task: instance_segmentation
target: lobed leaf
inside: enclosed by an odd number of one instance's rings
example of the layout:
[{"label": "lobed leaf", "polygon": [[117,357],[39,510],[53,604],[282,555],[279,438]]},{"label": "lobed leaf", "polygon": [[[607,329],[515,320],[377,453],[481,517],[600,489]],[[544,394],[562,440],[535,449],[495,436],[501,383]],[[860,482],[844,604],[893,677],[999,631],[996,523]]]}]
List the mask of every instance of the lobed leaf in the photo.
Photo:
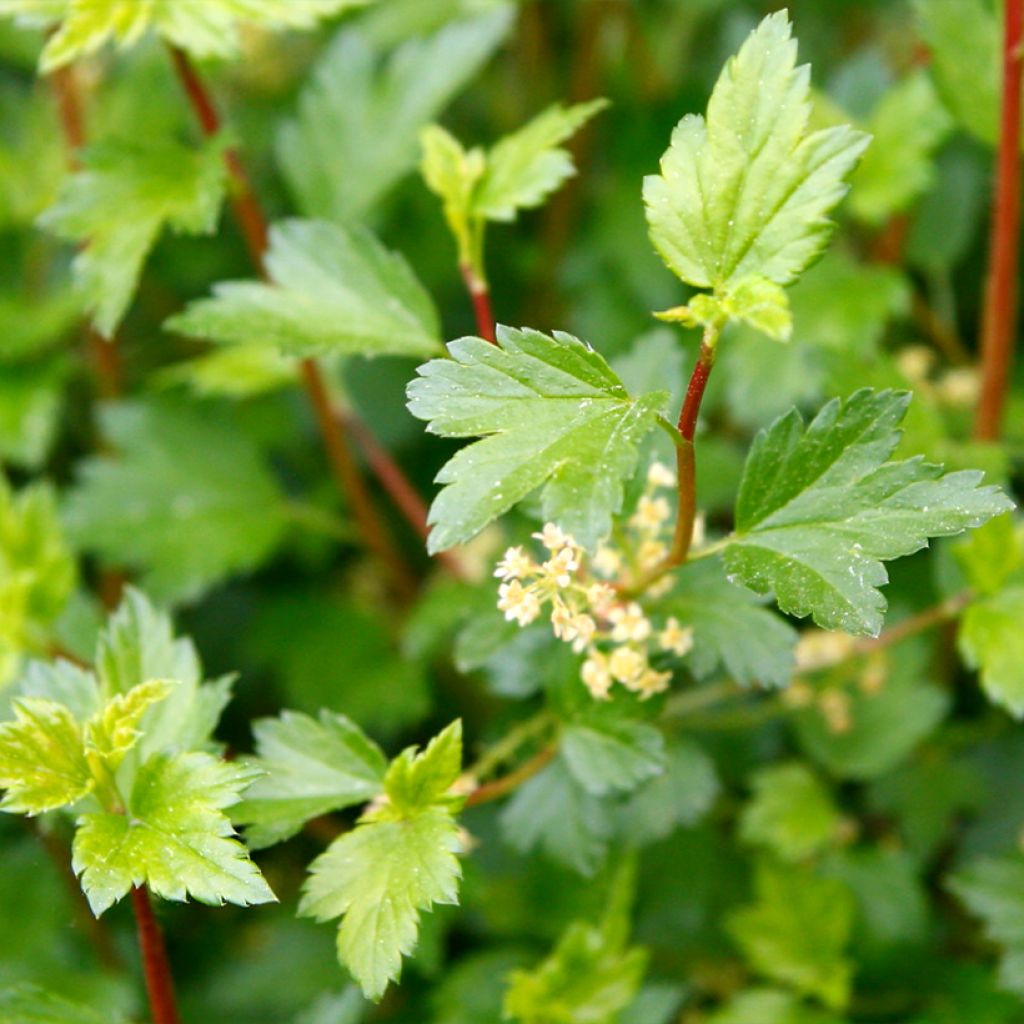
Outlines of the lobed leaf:
[{"label": "lobed leaf", "polygon": [[632,399],[602,356],[576,338],[557,332],[553,336],[502,327],[497,347],[477,338],[464,338],[450,344],[451,360],[435,360],[421,367],[408,389],[410,412],[429,423],[428,431],[448,437],[484,436],[455,455],[435,478],[446,486],[431,506],[429,548],[434,553],[466,540],[539,487],[544,519],[556,522],[587,547],[608,532],[612,517],[622,506],[623,482],[636,468],[638,443],[654,426],[668,395],[660,391]]},{"label": "lobed leaf", "polygon": [[958,636],[958,648],[967,665],[979,671],[982,687],[992,702],[1001,706],[1016,718],[1024,717],[1024,631],[1020,628],[1024,619],[1024,586],[1016,585],[975,601],[964,611]]}]

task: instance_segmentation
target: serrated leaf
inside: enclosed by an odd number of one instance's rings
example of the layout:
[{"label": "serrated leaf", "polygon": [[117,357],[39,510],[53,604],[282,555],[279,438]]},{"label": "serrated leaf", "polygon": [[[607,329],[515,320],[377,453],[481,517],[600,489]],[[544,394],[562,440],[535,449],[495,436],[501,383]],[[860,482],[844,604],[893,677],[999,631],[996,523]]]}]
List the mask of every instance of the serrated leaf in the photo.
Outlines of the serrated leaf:
[{"label": "serrated leaf", "polygon": [[139,751],[144,759],[155,753],[171,754],[209,747],[211,736],[230,697],[232,676],[204,683],[201,662],[191,639],[176,637],[170,615],[156,608],[143,592],[128,586],[118,608],[109,618],[99,637],[95,662],[103,698],[126,693],[150,680],[165,679],[174,680],[170,695],[147,711]]},{"label": "serrated leaf", "polygon": [[317,22],[351,8],[363,6],[372,0],[204,0],[200,3],[183,3],[179,0],[149,0],[143,3],[121,0],[0,0],[0,15],[27,15],[61,23],[43,51],[39,69],[45,73],[95,51],[110,42],[127,49],[152,30],[168,42],[200,58],[235,56],[238,50],[240,22],[268,29],[305,29],[313,27]]},{"label": "serrated leaf", "polygon": [[486,167],[486,157],[480,148],[468,150],[450,133],[438,125],[428,125],[419,133],[422,151],[421,172],[428,187],[441,198],[444,216],[458,245],[460,265],[470,268],[483,260],[479,250],[483,245],[479,238],[480,230],[473,217],[473,196]]},{"label": "serrated leaf", "polygon": [[153,680],[141,684],[124,694],[118,694],[111,698],[98,713],[85,723],[84,734],[85,753],[101,758],[111,770],[115,770],[134,747],[142,735],[139,726],[143,717],[152,706],[166,699],[174,689],[174,685],[166,680]]},{"label": "serrated leaf", "polygon": [[1011,514],[1005,514],[992,519],[974,531],[954,547],[954,554],[972,589],[983,596],[997,594],[1024,566],[1024,526]]},{"label": "serrated leaf", "polygon": [[66,999],[35,985],[23,984],[0,992],[0,1024],[121,1024],[125,1020],[120,1014],[113,1016],[96,1012],[87,1006]]},{"label": "serrated leaf", "polygon": [[382,355],[431,356],[440,349],[440,328],[434,304],[402,256],[384,248],[369,231],[360,227],[343,228],[325,221],[289,220],[273,226],[264,265],[270,282],[225,282],[215,286],[213,298],[199,299],[165,324],[168,330],[225,344],[256,344],[276,346],[289,355],[308,356],[333,352],[371,357]]},{"label": "serrated leaf", "polygon": [[979,671],[982,686],[991,701],[1003,707],[1016,718],[1024,717],[1024,629],[1024,586],[1011,586],[996,594],[974,601],[963,614],[958,635],[959,650],[968,666]]},{"label": "serrated leaf", "polygon": [[840,817],[828,791],[809,769],[797,762],[770,766],[758,771],[752,779],[753,797],[740,814],[739,833],[744,841],[766,847],[785,861],[799,861],[811,856],[828,846],[836,837]]},{"label": "serrated leaf", "polygon": [[757,436],[748,458],[736,506],[736,530],[724,554],[727,570],[756,593],[773,592],[782,611],[798,616],[810,615],[821,627],[875,635],[880,631],[886,602],[878,588],[889,580],[882,562],[913,553],[926,545],[929,537],[955,535],[1013,506],[997,487],[980,487],[982,473],[967,470],[943,475],[941,468],[916,459],[887,463],[900,438],[898,427],[906,412],[909,396],[863,388],[844,401],[832,400],[806,428],[795,409]]},{"label": "serrated leaf", "polygon": [[140,570],[145,588],[162,599],[191,600],[234,573],[253,570],[269,556],[283,535],[288,518],[284,497],[254,443],[226,418],[199,408],[153,403],[109,406],[103,410],[103,433],[116,452],[95,456],[80,463],[78,482],[66,500],[66,520],[70,534],[84,549],[100,556],[106,563]]},{"label": "serrated leaf", "polygon": [[[705,679],[721,669],[742,686],[760,685],[780,688],[790,682],[794,668],[794,649],[798,635],[791,626],[743,588],[734,585],[726,579],[720,563],[712,559],[689,563],[679,572],[673,590],[660,607],[668,614],[676,617],[681,625],[693,628],[693,647],[685,659],[697,678]],[[737,634],[743,635],[744,643],[736,643]]]},{"label": "serrated leaf", "polygon": [[234,804],[256,775],[251,768],[219,761],[205,753],[193,752],[170,757],[156,754],[139,767],[125,813],[91,812],[81,817],[73,845],[73,868],[97,917],[134,887],[145,883],[153,893],[168,900],[183,901],[190,897],[204,903],[249,905],[275,901],[274,895],[234,834],[224,809]]},{"label": "serrated leaf", "polygon": [[867,126],[874,140],[851,178],[850,213],[870,225],[880,226],[890,217],[904,210],[931,186],[934,176],[932,156],[952,127],[951,119],[942,106],[926,71],[918,69],[890,89],[875,108]]},{"label": "serrated leaf", "polygon": [[437,552],[466,540],[539,487],[545,519],[559,524],[587,547],[605,534],[622,503],[623,482],[636,468],[638,442],[653,428],[667,395],[661,391],[632,399],[603,357],[577,339],[557,331],[552,337],[534,331],[499,328],[499,346],[474,338],[464,338],[449,344],[450,360],[435,360],[421,367],[408,390],[412,414],[429,422],[428,431],[448,437],[484,436],[458,453],[442,469],[436,479],[446,485],[430,508],[430,551]]},{"label": "serrated leaf", "polygon": [[265,774],[249,788],[244,800],[233,809],[232,819],[247,826],[246,837],[249,847],[258,848],[277,843],[295,834],[306,821],[328,812],[371,800],[382,792],[386,761],[378,747],[347,717],[323,710],[318,720],[300,713],[285,710],[278,719],[263,719],[252,725],[258,755],[253,761]]},{"label": "serrated leaf", "polygon": [[473,196],[473,211],[475,215],[491,221],[512,221],[519,210],[538,206],[574,173],[572,157],[561,145],[598,112],[608,106],[607,100],[598,99],[566,107],[556,104],[549,107],[523,127],[501,139],[487,154],[486,167]]},{"label": "serrated leaf", "polygon": [[1003,949],[1003,955],[999,972],[1002,986],[1020,995],[1024,995],[1024,886],[1024,861],[1019,857],[986,858],[973,862],[950,878],[949,887],[964,903],[971,912],[984,921],[986,934]]},{"label": "serrated leaf", "polygon": [[384,57],[360,31],[348,30],[339,33],[318,64],[299,99],[298,115],[284,125],[277,139],[277,157],[292,192],[305,215],[349,223],[365,216],[416,165],[418,132],[439,113],[479,70],[504,37],[512,21],[507,8],[449,24],[426,38],[412,38]]},{"label": "serrated leaf", "polygon": [[724,68],[709,101],[707,118],[688,114],[679,123],[661,163],[661,175],[645,178],[644,196],[652,241],[667,264],[684,282],[720,291],[754,274],[780,285],[789,284],[824,249],[833,228],[826,216],[847,191],[844,181],[868,143],[868,137],[845,126],[809,132],[810,99],[808,67],[796,67],[796,46],[785,10],[766,17]]},{"label": "serrated leaf", "polygon": [[15,719],[0,724],[0,788],[6,789],[0,809],[9,813],[23,813],[30,816],[75,803],[94,788],[94,780],[85,757],[81,727],[67,708],[53,701],[24,697],[12,702]]},{"label": "serrated leaf", "polygon": [[411,747],[392,763],[384,779],[387,801],[365,813],[354,831],[338,838],[311,866],[299,912],[323,922],[341,916],[337,940],[339,960],[348,968],[368,998],[379,1000],[389,983],[400,975],[402,957],[411,953],[416,943],[421,912],[437,904],[456,904],[461,869],[456,855],[461,851],[459,828],[452,812],[462,801],[446,794],[461,769],[461,722],[455,722],[418,754]]},{"label": "serrated leaf", "polygon": [[728,922],[728,929],[755,970],[769,978],[791,986],[799,992],[816,997],[832,1009],[842,1008],[848,1002],[852,965],[844,955],[853,923],[853,900],[847,888],[835,879],[820,878],[801,870],[760,863],[756,873],[756,903],[732,913]]},{"label": "serrated leaf", "polygon": [[197,150],[169,141],[144,145],[125,142],[108,142],[92,147],[82,155],[83,167],[68,178],[55,203],[41,218],[41,223],[64,238],[84,246],[74,262],[75,279],[98,331],[108,337],[115,332],[130,304],[147,257],[165,227],[179,233],[208,234],[215,230],[225,190],[225,172],[222,160],[222,145],[217,141]]},{"label": "serrated leaf", "polygon": [[508,843],[522,853],[539,850],[552,859],[571,868],[583,876],[592,876],[605,858],[612,829],[610,810],[598,799],[587,793],[573,777],[563,758],[559,756],[542,771],[517,789],[501,815],[502,831]]},{"label": "serrated leaf", "polygon": [[566,725],[562,733],[561,748],[566,764],[576,780],[588,793],[599,796],[616,791],[632,791],[644,781],[662,773],[665,765],[664,739],[660,731],[652,725],[625,717],[620,710],[597,706]]}]

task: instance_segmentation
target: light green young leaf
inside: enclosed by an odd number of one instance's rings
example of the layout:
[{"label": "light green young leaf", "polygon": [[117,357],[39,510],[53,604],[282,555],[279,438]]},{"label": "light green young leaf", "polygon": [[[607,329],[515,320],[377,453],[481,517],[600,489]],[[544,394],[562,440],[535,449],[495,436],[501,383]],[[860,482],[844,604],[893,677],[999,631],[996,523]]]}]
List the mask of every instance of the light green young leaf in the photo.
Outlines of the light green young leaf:
[{"label": "light green young leaf", "polygon": [[752,779],[753,796],[740,815],[739,834],[744,841],[766,847],[785,861],[799,861],[818,853],[835,840],[841,817],[827,789],[809,769],[798,763],[787,763],[767,767],[757,772]]},{"label": "light green young leaf", "polygon": [[224,809],[236,803],[258,773],[244,766],[222,762],[207,754],[194,752],[170,757],[155,754],[138,771],[125,814],[96,811],[82,816],[73,844],[73,864],[94,913],[98,916],[135,886],[146,884],[154,894],[169,900],[184,901],[189,897],[215,906],[228,902],[243,905],[271,902],[276,899],[243,846],[235,838]]},{"label": "light green young leaf", "polygon": [[668,395],[660,391],[632,399],[604,359],[587,345],[564,333],[548,336],[534,331],[499,328],[499,346],[474,338],[462,338],[448,346],[453,359],[432,361],[421,367],[408,390],[412,414],[429,422],[428,431],[447,437],[484,437],[456,454],[442,469],[436,479],[446,485],[430,508],[430,550],[434,553],[466,540],[539,487],[544,519],[558,523],[587,547],[606,534],[622,503],[623,481],[635,471],[638,443],[654,426]]},{"label": "light green young leaf", "polygon": [[724,1007],[709,1017],[708,1024],[842,1024],[837,1018],[816,1008],[807,1006],[801,999],[793,994],[769,989],[752,989],[738,994]]},{"label": "light green young leaf", "polygon": [[[675,585],[660,607],[666,614],[676,617],[682,626],[692,628],[694,644],[685,661],[697,677],[705,679],[722,670],[743,686],[759,685],[773,687],[787,686],[793,675],[796,631],[779,616],[746,590],[730,583],[716,559],[705,559],[688,564],[678,573]],[[738,633],[745,639],[742,645],[734,642]]]},{"label": "light green young leaf", "polygon": [[232,820],[247,826],[246,839],[252,849],[268,846],[293,836],[306,821],[323,814],[373,799],[383,791],[383,780],[387,764],[379,748],[347,717],[323,710],[317,720],[304,714],[285,710],[278,719],[262,719],[252,726],[258,755],[253,762],[266,774],[251,786],[245,798],[232,812]]},{"label": "light green young leaf", "polygon": [[589,793],[600,796],[616,791],[632,791],[645,781],[661,773],[665,766],[664,738],[659,730],[651,725],[626,717],[621,710],[597,705],[566,726],[562,735],[561,748],[567,766],[578,783]]},{"label": "light green young leaf", "polygon": [[844,1007],[849,997],[852,966],[844,954],[852,930],[854,906],[850,891],[838,880],[821,878],[802,870],[761,863],[756,872],[756,903],[732,913],[727,927],[754,970],[770,979],[789,985],[799,992],[815,997],[834,1010]]},{"label": "light green young leaf", "polygon": [[798,616],[811,615],[821,627],[877,635],[882,625],[885,601],[878,588],[889,580],[882,562],[911,554],[926,545],[929,537],[955,535],[1013,506],[998,488],[979,486],[983,474],[969,470],[942,475],[942,469],[916,458],[900,462],[886,462],[901,438],[898,427],[906,412],[908,395],[862,389],[844,401],[832,400],[806,428],[795,409],[757,436],[748,458],[736,507],[736,530],[724,554],[727,571],[758,594],[773,592],[782,611]]},{"label": "light green young leaf", "polygon": [[973,602],[966,610],[961,621],[958,642],[960,652],[968,666],[979,671],[982,686],[991,701],[1003,707],[1016,718],[1024,717],[1024,604],[1024,586],[1017,585]]},{"label": "light green young leaf", "polygon": [[905,78],[886,93],[872,114],[867,126],[874,140],[851,178],[850,212],[859,219],[873,226],[880,226],[890,217],[904,210],[931,186],[934,176],[932,156],[952,127],[951,119],[941,104],[926,70],[919,69]]},{"label": "light green young leaf", "polygon": [[971,912],[983,920],[987,936],[1003,949],[999,973],[1002,987],[1024,996],[1024,861],[1018,856],[1000,858],[986,858],[973,862],[949,879],[949,887],[963,902]]},{"label": "light green young leaf", "polygon": [[869,141],[867,136],[846,126],[808,131],[810,109],[808,67],[796,67],[796,46],[785,10],[766,17],[724,68],[711,96],[706,117],[687,115],[679,123],[661,163],[661,175],[645,178],[644,196],[652,241],[668,266],[685,282],[721,293],[754,274],[782,286],[791,282],[821,253],[833,229],[827,215],[847,191],[844,181]]},{"label": "light green young leaf", "polygon": [[211,349],[194,358],[183,360],[156,372],[151,379],[158,386],[166,387],[185,386],[200,398],[214,398],[245,399],[294,386],[298,380],[300,369],[293,358],[285,355],[279,349],[257,344],[244,344]]},{"label": "light green young leaf", "polygon": [[1010,513],[994,518],[973,532],[955,546],[954,553],[970,587],[979,594],[988,596],[996,594],[1024,568],[1024,526]]},{"label": "light green young leaf", "polygon": [[589,794],[575,779],[561,754],[542,771],[518,788],[502,812],[501,823],[505,839],[514,848],[522,853],[539,850],[552,859],[588,877],[594,874],[605,858],[613,826],[610,808],[601,800]]},{"label": "light green young leaf", "polygon": [[368,230],[358,227],[344,228],[324,221],[290,220],[273,226],[265,262],[269,283],[250,281],[225,282],[215,286],[213,297],[192,302],[185,311],[166,322],[168,330],[225,344],[258,344],[276,346],[290,355],[307,356],[330,352],[371,357],[381,355],[432,356],[440,350],[440,329],[436,309],[403,257],[384,248]]},{"label": "light green young leaf", "polygon": [[174,684],[165,680],[154,680],[140,684],[125,694],[118,694],[111,698],[98,713],[84,724],[84,746],[86,754],[101,758],[110,770],[115,770],[137,743],[142,735],[139,726],[149,708],[165,699],[173,692]]},{"label": "light green young leaf", "polygon": [[140,570],[145,588],[163,600],[191,600],[233,574],[253,570],[271,555],[288,523],[285,499],[255,444],[230,421],[205,409],[151,402],[116,405],[103,409],[103,433],[116,452],[95,456],[80,464],[79,477],[66,502],[66,520],[70,534],[83,548],[110,564]]},{"label": "light green young leaf", "polygon": [[961,126],[984,142],[994,146],[997,139],[1000,104],[1000,70],[999,59],[1001,31],[996,5],[986,0],[914,0],[922,35],[930,50],[929,67],[942,100]]},{"label": "light green young leaf", "polygon": [[22,813],[30,816],[75,803],[94,788],[94,780],[85,757],[81,727],[67,708],[55,702],[38,698],[21,698],[13,701],[14,719],[0,724],[0,787],[6,790],[0,809],[9,813]]},{"label": "light green young leaf", "polygon": [[473,197],[486,168],[486,158],[482,149],[466,150],[454,136],[438,125],[429,125],[420,132],[422,152],[421,172],[428,187],[442,199],[445,218],[458,245],[460,265],[478,268],[482,258],[478,250],[482,244],[479,238],[480,230],[473,216]]},{"label": "light green young leaf", "polygon": [[476,74],[507,33],[511,23],[511,9],[503,8],[452,23],[429,36],[412,38],[385,57],[357,30],[340,32],[319,63],[299,100],[298,116],[284,125],[277,139],[277,159],[302,213],[347,224],[365,217],[417,162],[417,135]]},{"label": "light green young leaf", "polygon": [[92,53],[109,42],[126,49],[153,30],[173,46],[180,47],[196,57],[230,57],[237,54],[239,22],[269,29],[310,29],[320,20],[366,4],[372,0],[206,0],[183,3],[179,0],[60,0],[0,0],[0,16],[23,15],[61,24],[43,51],[39,70],[45,73]]},{"label": "light green young leaf", "polygon": [[93,147],[83,156],[84,168],[68,178],[54,206],[43,215],[41,223],[67,240],[84,245],[74,264],[75,279],[98,331],[108,337],[115,332],[130,304],[147,257],[165,227],[180,233],[205,234],[214,232],[226,187],[221,144],[215,141],[198,150],[165,140],[158,144],[106,143]]},{"label": "light green young leaf", "polygon": [[614,881],[607,914],[600,926],[577,920],[568,927],[547,959],[531,970],[515,970],[509,976],[504,1002],[504,1016],[521,1024],[617,1024],[620,1014],[637,997],[647,966],[648,957],[645,950],[626,946],[629,928],[628,905],[632,898],[633,870],[625,869]]},{"label": "light green young leaf", "polygon": [[473,203],[474,214],[487,220],[511,222],[519,210],[537,207],[566,180],[574,174],[572,156],[560,146],[597,113],[607,107],[608,100],[598,99],[566,107],[556,104],[548,108],[522,128],[500,140],[487,154],[486,168],[474,194]]},{"label": "light green young leaf", "polygon": [[347,967],[368,998],[379,1000],[389,983],[400,975],[402,957],[411,953],[417,941],[420,913],[436,904],[456,904],[461,869],[456,855],[461,851],[461,840],[454,812],[462,801],[446,793],[461,771],[461,722],[454,722],[420,754],[408,748],[390,766],[384,780],[386,801],[364,814],[355,830],[337,839],[311,866],[299,912],[322,922],[341,916],[337,940],[339,960]]},{"label": "light green young leaf", "polygon": [[0,472],[0,686],[10,681],[23,655],[44,649],[53,623],[65,606],[74,588],[77,574],[75,560],[64,538],[52,490],[45,484],[32,485],[17,493],[11,490],[4,475]]}]

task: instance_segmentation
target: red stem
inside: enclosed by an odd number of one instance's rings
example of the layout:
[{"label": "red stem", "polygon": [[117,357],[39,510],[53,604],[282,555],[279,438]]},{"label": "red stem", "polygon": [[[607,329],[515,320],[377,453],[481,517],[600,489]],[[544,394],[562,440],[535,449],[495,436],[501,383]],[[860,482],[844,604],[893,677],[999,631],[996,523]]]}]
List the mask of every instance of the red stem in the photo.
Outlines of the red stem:
[{"label": "red stem", "polygon": [[[389,567],[397,593],[409,598],[415,591],[414,581],[401,556],[383,527],[352,451],[347,425],[354,421],[354,417],[343,418],[335,413],[320,365],[314,359],[304,359],[301,364],[303,383],[313,409],[334,476],[346,496],[365,544]],[[254,264],[265,278],[264,256],[268,245],[267,222],[243,163],[234,148],[225,150],[224,161],[234,187],[232,205]],[[185,53],[172,45],[170,51],[175,69],[204,135],[212,138],[221,131],[221,119],[211,95]],[[362,436],[370,437],[369,429],[362,425]],[[402,474],[396,465],[392,464],[394,473]]]},{"label": "red stem", "polygon": [[493,344],[497,344],[494,319],[491,305],[490,292],[487,283],[479,278],[469,266],[461,264],[460,269],[472,302],[477,323],[477,328],[479,336]]},{"label": "red stem", "polygon": [[975,424],[975,437],[981,440],[997,440],[1000,436],[1004,406],[1009,385],[1016,328],[1021,200],[1020,168],[1022,60],[1021,45],[1024,38],[1024,0],[1006,0],[1003,54],[1003,89],[1000,131],[990,242],[990,261],[981,331],[982,382]]},{"label": "red stem", "polygon": [[154,915],[148,891],[145,887],[134,887],[130,893],[136,920],[147,991],[154,1024],[180,1024],[176,1003],[173,980],[162,933]]}]

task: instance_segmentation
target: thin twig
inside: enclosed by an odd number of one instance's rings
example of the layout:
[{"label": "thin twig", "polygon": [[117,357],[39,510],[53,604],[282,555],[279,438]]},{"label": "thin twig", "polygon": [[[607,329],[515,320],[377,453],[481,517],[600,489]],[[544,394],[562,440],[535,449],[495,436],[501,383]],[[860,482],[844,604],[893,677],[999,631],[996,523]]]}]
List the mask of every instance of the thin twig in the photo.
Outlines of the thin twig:
[{"label": "thin twig", "polygon": [[466,807],[476,806],[499,799],[510,793],[538,773],[556,756],[558,748],[555,744],[544,748],[514,771],[491,782],[480,785],[470,793],[466,801]]},{"label": "thin twig", "polygon": [[459,268],[473,305],[479,336],[493,344],[497,344],[494,316],[492,311],[489,285],[469,265],[462,263]]},{"label": "thin twig", "polygon": [[136,920],[147,991],[153,1020],[151,1024],[180,1024],[174,989],[174,985],[162,932],[154,914],[148,890],[144,887],[132,887],[131,898]]},{"label": "thin twig", "polygon": [[1006,0],[1004,18],[1002,109],[990,238],[989,266],[981,330],[982,381],[975,423],[975,437],[981,440],[997,440],[1001,433],[1003,412],[1009,385],[1016,331],[1021,200],[1020,166],[1022,62],[1021,46],[1024,36],[1024,0]]}]

